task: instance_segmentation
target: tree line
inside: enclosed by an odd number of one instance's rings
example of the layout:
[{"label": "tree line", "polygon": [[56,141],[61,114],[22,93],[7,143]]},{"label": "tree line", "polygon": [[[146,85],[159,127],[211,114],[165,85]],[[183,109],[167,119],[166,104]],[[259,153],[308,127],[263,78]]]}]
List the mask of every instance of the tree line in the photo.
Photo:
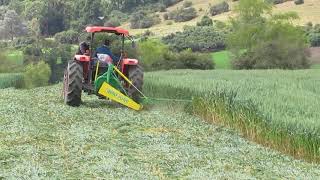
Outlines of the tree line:
[{"label": "tree line", "polygon": [[[15,36],[27,33],[26,27],[32,35],[39,36],[52,36],[59,32],[71,29],[78,31],[80,31],[87,25],[93,24],[96,25],[102,25],[107,21],[111,19],[121,19],[121,16],[127,16],[124,14],[129,14],[139,7],[154,3],[159,3],[167,6],[171,5],[181,0],[114,0],[110,1],[106,0],[0,0],[0,30],[1,36],[11,40]],[[13,29],[17,29],[22,32],[14,32],[9,35],[5,33],[9,26],[13,26]],[[114,17],[114,11],[122,13],[116,13],[118,17]]]}]

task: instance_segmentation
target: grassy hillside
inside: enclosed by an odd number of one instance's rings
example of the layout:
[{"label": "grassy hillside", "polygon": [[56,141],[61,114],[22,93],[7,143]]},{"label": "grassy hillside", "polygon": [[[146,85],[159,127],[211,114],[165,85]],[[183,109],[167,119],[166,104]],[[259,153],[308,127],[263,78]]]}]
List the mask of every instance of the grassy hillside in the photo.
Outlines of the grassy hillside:
[{"label": "grassy hillside", "polygon": [[[174,97],[179,96],[190,99],[194,95],[202,97],[199,99],[196,98],[193,111],[207,119],[216,123],[220,123],[237,129],[249,138],[268,146],[275,147],[283,151],[294,155],[298,157],[303,157],[313,160],[320,160],[320,124],[318,120],[320,119],[320,113],[318,110],[320,106],[319,89],[320,84],[319,79],[320,70],[310,70],[288,71],[277,70],[255,71],[182,71],[157,72],[150,75],[148,82],[153,85],[154,92],[158,92],[158,96],[168,96]],[[156,91],[157,88],[162,89],[162,91]],[[167,92],[166,89],[173,89]]]},{"label": "grassy hillside", "polygon": [[[298,24],[305,25],[307,22],[320,23],[320,0],[305,0],[305,3],[299,6],[295,5],[293,1],[289,1],[282,4],[276,5],[274,7],[274,11],[278,13],[288,12],[290,11],[294,11],[298,13],[301,18],[295,22]],[[220,0],[189,0],[193,2],[193,7],[197,9],[198,17],[188,22],[174,23],[174,21],[172,25],[167,25],[168,21],[163,21],[159,24],[149,28],[156,36],[161,36],[169,34],[174,32],[181,31],[185,25],[194,25],[201,20],[202,16],[207,15],[209,8],[209,4],[215,4],[222,1]],[[230,12],[221,14],[211,18],[214,20],[226,21],[235,14],[231,10]],[[129,23],[122,25],[122,27],[129,29],[132,34],[140,34],[146,31],[148,29],[130,29]],[[183,5],[183,2],[181,2],[167,9],[169,12]],[[237,2],[233,2],[232,0],[228,0],[232,10]],[[161,19],[164,13],[159,13]]]},{"label": "grassy hillside", "polygon": [[155,178],[166,179],[170,178],[213,179],[247,179],[256,178],[261,179],[272,178],[285,178],[316,179],[320,177],[320,167],[293,159],[266,148],[256,145],[245,140],[232,131],[207,123],[198,118],[183,113],[180,106],[173,104],[150,106],[142,112],[135,112],[111,103],[99,100],[94,97],[84,96],[84,104],[79,108],[72,108],[64,105],[60,98],[60,85],[30,90],[16,90],[10,89],[0,90],[0,178],[27,179],[47,178],[54,179],[112,179],[116,178],[137,179],[151,179]]},{"label": "grassy hillside", "polygon": [[218,52],[212,53],[212,57],[214,61],[215,65],[215,69],[231,69],[232,67],[231,60],[232,56],[231,58],[231,53],[228,51],[222,51]]}]

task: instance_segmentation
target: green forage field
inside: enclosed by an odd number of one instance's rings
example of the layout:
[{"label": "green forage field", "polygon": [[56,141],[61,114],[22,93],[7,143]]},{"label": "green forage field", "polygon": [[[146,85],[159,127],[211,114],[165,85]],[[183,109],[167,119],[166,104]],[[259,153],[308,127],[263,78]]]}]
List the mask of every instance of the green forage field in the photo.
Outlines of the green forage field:
[{"label": "green forage field", "polygon": [[[199,118],[186,114],[180,104],[150,104],[143,112],[135,112],[115,104],[99,100],[94,97],[84,96],[84,104],[79,108],[72,108],[64,105],[60,98],[60,85],[30,90],[18,90],[8,89],[0,90],[0,104],[7,104],[0,107],[0,177],[18,179],[32,178],[75,179],[124,178],[147,179],[188,178],[197,179],[220,178],[235,179],[266,178],[288,178],[315,179],[320,176],[320,166],[304,162],[252,143],[242,138],[235,132],[206,122]],[[147,77],[158,75],[154,74]]]},{"label": "green forage field", "polygon": [[[319,90],[316,88],[319,82],[316,70],[287,72],[283,71],[199,71],[182,70],[150,73],[146,74],[145,93],[151,96],[173,97],[187,99],[194,99],[193,105],[170,102],[166,103],[149,102],[143,111],[139,112],[132,111],[119,105],[87,96],[82,97],[84,102],[79,108],[66,107],[60,97],[61,91],[61,85],[51,86],[29,90],[22,90],[6,89],[0,90],[0,150],[0,177],[7,178],[54,178],[59,179],[72,178],[76,179],[91,178],[118,178],[155,179],[181,178],[204,179],[212,178],[223,179],[277,178],[284,179],[296,178],[301,179],[316,179],[320,177],[320,169],[319,165],[297,160],[273,150],[261,146],[242,138],[242,134],[205,121],[201,118],[191,115],[190,112],[201,113],[198,109],[190,107],[197,105],[197,96],[208,93],[216,88],[217,91],[237,89],[239,94],[234,98],[238,101],[251,100],[257,107],[258,111],[270,119],[270,127],[277,125],[285,130],[289,127],[296,128],[293,134],[304,132],[308,134],[317,133],[319,128],[317,107],[319,107]],[[272,87],[272,91],[268,93],[263,90],[267,87]],[[318,138],[311,136],[310,142]],[[282,80],[275,78],[281,74]],[[289,83],[285,79],[291,79],[293,83]],[[221,113],[221,117],[228,117]],[[301,118],[303,114],[307,118]]]}]

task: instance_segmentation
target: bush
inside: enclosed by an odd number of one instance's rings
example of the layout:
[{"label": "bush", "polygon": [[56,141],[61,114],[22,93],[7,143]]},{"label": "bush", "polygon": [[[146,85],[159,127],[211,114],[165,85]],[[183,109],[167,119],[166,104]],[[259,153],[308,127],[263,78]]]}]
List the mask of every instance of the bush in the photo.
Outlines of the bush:
[{"label": "bush", "polygon": [[69,31],[64,31],[56,34],[54,37],[57,42],[64,44],[78,44],[79,42],[79,33],[73,30],[67,30]]},{"label": "bush", "polygon": [[313,47],[320,46],[320,33],[312,33],[309,35],[311,46]]},{"label": "bush", "polygon": [[163,0],[163,4],[167,7],[171,6],[178,3],[179,2],[183,1],[181,0]]},{"label": "bush", "polygon": [[220,50],[225,48],[225,40],[227,32],[224,30],[219,30],[213,27],[209,26],[197,26],[193,27],[184,27],[186,28],[182,31],[184,32],[179,32],[164,37],[163,40],[164,43],[169,45],[171,49],[178,51],[181,51],[187,49],[192,49],[192,51],[213,51]]},{"label": "bush", "polygon": [[152,40],[149,40],[140,42],[138,48],[138,50],[139,58],[143,66],[146,70],[154,70],[157,68],[153,66],[158,62],[160,62],[164,61],[164,54],[169,50],[168,46],[164,45],[160,40],[154,40],[156,39]]},{"label": "bush", "polygon": [[139,11],[135,13],[134,13],[131,18],[130,21],[130,25],[132,29],[135,29],[148,28],[152,26],[161,22],[161,20],[160,18],[156,16],[152,16],[148,13],[144,11]]},{"label": "bush", "polygon": [[13,47],[18,49],[20,48],[24,48],[26,46],[31,45],[35,43],[36,43],[37,39],[36,37],[22,37],[15,39],[12,43],[12,45]]},{"label": "bush", "polygon": [[173,25],[173,22],[172,21],[168,21],[167,23],[166,21],[166,25]]},{"label": "bush", "polygon": [[193,3],[190,1],[184,1],[183,6],[184,8],[188,8],[192,6]]},{"label": "bush", "polygon": [[280,4],[285,2],[287,0],[267,0],[268,3],[275,4]]},{"label": "bush", "polygon": [[304,4],[304,0],[294,0],[294,3],[297,5]]},{"label": "bush", "polygon": [[112,18],[113,19],[109,19],[109,20],[105,22],[104,26],[111,27],[117,27],[122,25],[120,24],[119,20]]},{"label": "bush", "polygon": [[177,61],[181,63],[178,63],[183,65],[181,67],[177,66],[176,69],[199,69],[203,70],[214,69],[214,64],[212,58],[210,54],[195,53],[190,49],[183,51],[182,52],[178,54],[177,59],[178,57]]},{"label": "bush", "polygon": [[229,5],[228,3],[224,1],[224,2],[218,4],[210,7],[210,11],[209,9],[211,15],[213,16],[226,12],[230,11],[229,10]]},{"label": "bush", "polygon": [[197,22],[197,26],[212,26],[213,24],[213,23],[212,19],[207,16],[203,16],[200,22]]},{"label": "bush", "polygon": [[42,61],[36,64],[29,64],[25,69],[25,71],[23,75],[24,77],[24,83],[26,88],[32,88],[44,86],[48,85],[49,79],[50,79],[51,71],[49,65]]},{"label": "bush", "polygon": [[166,12],[167,10],[165,5],[164,4],[160,4],[159,7],[159,11],[162,12]]},{"label": "bush", "polygon": [[197,13],[195,9],[196,8],[191,7],[189,8],[179,8],[169,13],[169,19],[174,20],[176,22],[184,22],[189,21],[195,18],[196,16],[197,18]]},{"label": "bush", "polygon": [[149,71],[167,69],[212,69],[214,68],[214,64],[210,55],[208,54],[195,53],[190,49],[178,53],[170,51],[168,47],[159,40],[154,39],[152,40],[148,40],[140,42],[138,51],[139,53],[139,58],[145,70]]},{"label": "bush", "polygon": [[117,10],[113,10],[108,16],[109,17],[107,17],[109,21],[118,23],[120,24],[127,21],[129,19],[128,15],[122,12]]},{"label": "bush", "polygon": [[163,18],[164,20],[168,20],[169,18],[169,17],[168,13],[164,13],[166,14],[163,14]]},{"label": "bush", "polygon": [[306,34],[310,42],[311,46],[316,47],[316,46],[320,46],[320,26],[319,24],[313,25],[312,23],[308,23],[304,28]]}]

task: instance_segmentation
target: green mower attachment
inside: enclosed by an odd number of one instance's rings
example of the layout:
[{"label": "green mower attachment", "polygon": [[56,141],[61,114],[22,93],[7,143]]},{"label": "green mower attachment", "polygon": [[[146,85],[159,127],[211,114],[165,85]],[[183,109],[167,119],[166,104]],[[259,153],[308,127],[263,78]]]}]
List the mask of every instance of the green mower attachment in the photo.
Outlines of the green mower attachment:
[{"label": "green mower attachment", "polygon": [[[107,72],[102,75],[98,77],[96,73],[95,80],[95,88],[96,94],[98,94],[110,99],[121,104],[137,111],[142,110],[143,106],[139,104],[130,98],[129,98],[125,88],[122,85],[118,77],[115,73],[119,74],[122,78],[132,86],[134,86],[130,80],[119,70],[113,64],[109,64]],[[97,70],[96,72],[98,72],[99,66],[99,60],[97,66]],[[138,91],[143,95],[142,92]]]}]

